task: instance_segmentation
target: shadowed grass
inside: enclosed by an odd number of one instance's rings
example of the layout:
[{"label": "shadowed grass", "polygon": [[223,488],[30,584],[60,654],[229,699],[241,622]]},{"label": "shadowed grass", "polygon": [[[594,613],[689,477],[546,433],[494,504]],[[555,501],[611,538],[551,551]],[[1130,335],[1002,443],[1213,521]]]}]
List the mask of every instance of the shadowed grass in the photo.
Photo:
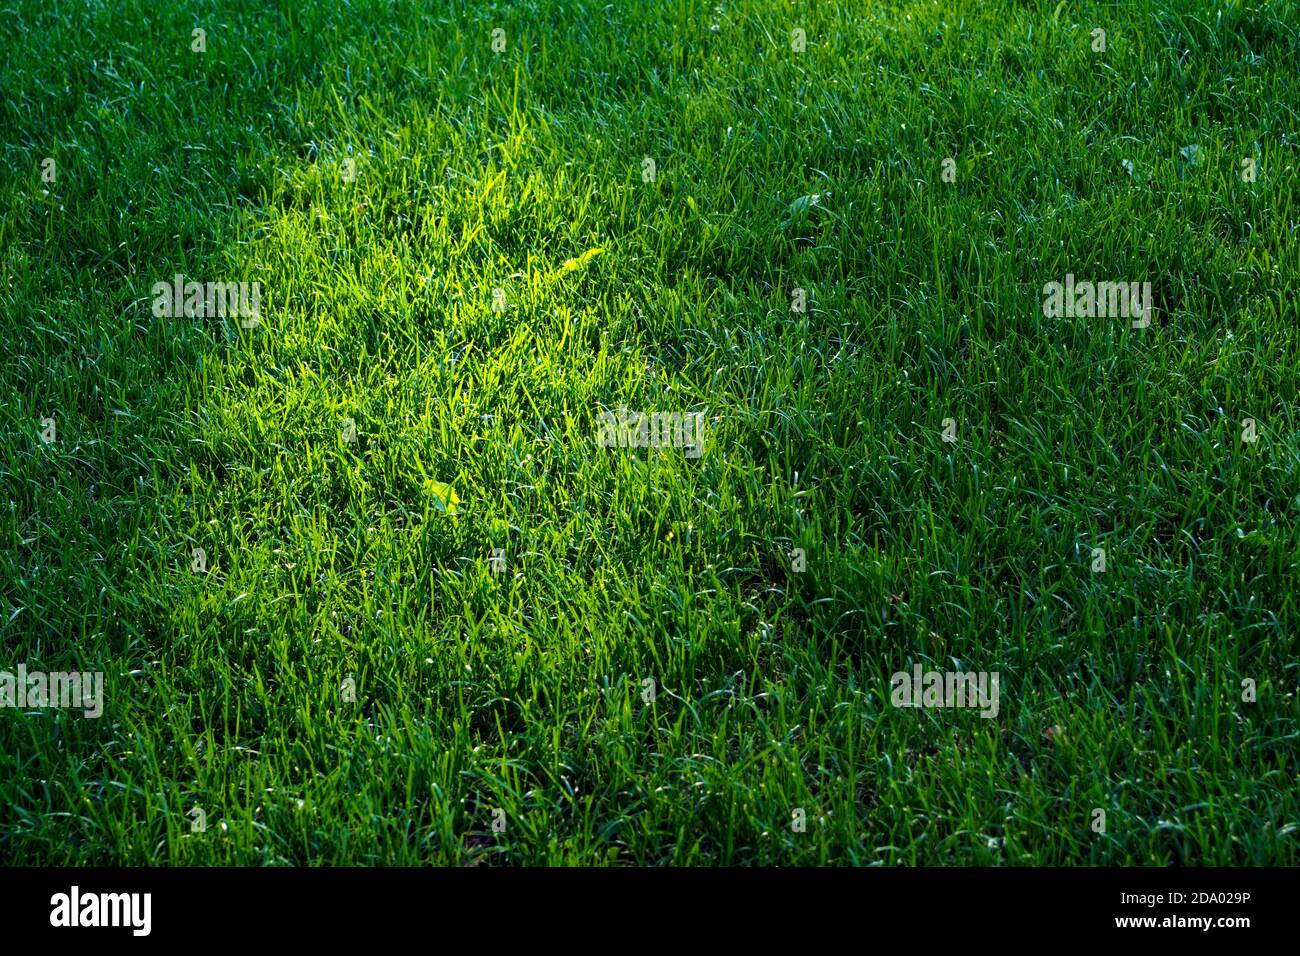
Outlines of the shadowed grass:
[{"label": "shadowed grass", "polygon": [[[0,16],[2,125],[3,373],[0,668],[104,670],[106,716],[0,710],[0,859],[13,863],[1263,864],[1296,862],[1296,620],[1300,443],[1296,430],[1296,22],[1268,3],[993,4],[557,3],[149,4],[55,7],[25,1]],[[926,668],[999,671],[1000,714],[891,707],[889,678],[920,661]],[[706,413],[706,455],[598,447],[596,413],[617,407]],[[1154,322],[1043,317],[1041,289],[1065,277],[1153,282]],[[198,281],[261,281],[262,323],[152,316],[150,287],[179,273]]]}]

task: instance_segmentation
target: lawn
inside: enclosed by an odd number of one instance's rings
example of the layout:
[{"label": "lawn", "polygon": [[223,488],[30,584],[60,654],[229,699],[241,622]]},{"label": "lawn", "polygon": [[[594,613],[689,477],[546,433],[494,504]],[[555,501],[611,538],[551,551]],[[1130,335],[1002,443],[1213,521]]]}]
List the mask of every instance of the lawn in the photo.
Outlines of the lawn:
[{"label": "lawn", "polygon": [[[0,11],[0,261],[0,671],[102,673],[102,715],[40,701],[0,707],[0,862],[11,864],[1261,865],[1299,863],[1300,464],[1297,168],[1300,164],[1300,13],[1290,0],[827,2],[341,0],[17,0]],[[896,674],[996,674],[997,706],[898,706]],[[206,283],[244,283],[259,312],[219,308]],[[1097,284],[1097,302],[1052,308],[1049,285]],[[1133,285],[1108,302],[1100,283]]]}]

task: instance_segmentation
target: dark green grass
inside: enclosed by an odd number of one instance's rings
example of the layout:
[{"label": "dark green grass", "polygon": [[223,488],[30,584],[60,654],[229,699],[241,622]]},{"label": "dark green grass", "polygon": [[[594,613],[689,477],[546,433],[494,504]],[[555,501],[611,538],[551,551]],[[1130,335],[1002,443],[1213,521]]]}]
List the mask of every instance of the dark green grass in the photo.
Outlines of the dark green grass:
[{"label": "dark green grass", "polygon": [[[0,11],[0,256],[1,669],[104,670],[106,715],[0,709],[0,860],[13,864],[589,863],[1246,864],[1296,863],[1300,477],[1297,210],[1300,19],[1292,3],[720,3],[57,3],[23,0]],[[707,413],[705,457],[597,447],[596,413],[617,406]],[[914,665],[1001,672],[1000,714],[891,707],[888,678]],[[1154,323],[1043,317],[1041,287],[1065,276],[1154,284]],[[199,281],[261,281],[263,322],[153,317],[150,286],[179,272]],[[207,53],[190,51],[192,28],[207,29]],[[794,287],[808,290],[808,312],[789,310]],[[193,547],[207,552],[207,574],[190,573]]]}]

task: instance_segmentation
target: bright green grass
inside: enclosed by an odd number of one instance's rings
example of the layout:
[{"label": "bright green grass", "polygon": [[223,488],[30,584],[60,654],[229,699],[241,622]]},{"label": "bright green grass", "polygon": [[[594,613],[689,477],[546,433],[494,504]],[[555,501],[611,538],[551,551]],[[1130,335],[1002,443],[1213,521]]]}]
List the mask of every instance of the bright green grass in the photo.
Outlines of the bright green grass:
[{"label": "bright green grass", "polygon": [[[901,863],[1256,864],[1297,862],[1299,485],[1296,165],[1300,162],[1300,16],[1289,2],[722,2],[113,2],[19,1],[0,11],[0,297],[1,669],[104,670],[106,715],[0,710],[0,860],[9,863]],[[706,456],[597,448],[597,411],[618,406],[707,413]],[[889,677],[914,665],[1001,672],[1000,715],[891,707]],[[263,324],[152,316],[150,286],[179,272],[199,281],[261,281]],[[1041,287],[1065,277],[1154,283],[1156,322],[1043,317]],[[436,482],[453,487],[461,513],[444,511]],[[809,290],[806,315],[789,310],[793,287]],[[192,547],[207,551],[208,574],[190,573]],[[53,415],[59,437],[43,446],[39,419]],[[207,53],[190,52],[193,27],[207,29]],[[792,27],[807,30],[807,52],[790,51]],[[1094,547],[1107,549],[1106,574],[1089,570]]]}]

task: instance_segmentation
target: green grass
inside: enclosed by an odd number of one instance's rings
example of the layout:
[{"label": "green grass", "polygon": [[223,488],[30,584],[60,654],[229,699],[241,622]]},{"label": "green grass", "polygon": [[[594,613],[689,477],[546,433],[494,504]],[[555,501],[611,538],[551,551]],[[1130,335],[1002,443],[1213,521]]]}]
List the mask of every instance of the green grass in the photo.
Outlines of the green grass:
[{"label": "green grass", "polygon": [[[1292,2],[693,2],[66,2],[19,0],[0,11],[0,311],[0,669],[104,671],[105,715],[0,709],[0,861],[12,864],[1028,864],[1296,864],[1300,485],[1297,166],[1300,161],[1300,16]],[[1000,714],[891,706],[889,677],[914,665],[1001,673]],[[616,407],[706,413],[706,454],[597,447],[597,413]],[[1154,322],[1044,317],[1041,288],[1064,277],[1153,283]],[[151,285],[173,277],[263,283],[263,321],[153,317]]]}]

